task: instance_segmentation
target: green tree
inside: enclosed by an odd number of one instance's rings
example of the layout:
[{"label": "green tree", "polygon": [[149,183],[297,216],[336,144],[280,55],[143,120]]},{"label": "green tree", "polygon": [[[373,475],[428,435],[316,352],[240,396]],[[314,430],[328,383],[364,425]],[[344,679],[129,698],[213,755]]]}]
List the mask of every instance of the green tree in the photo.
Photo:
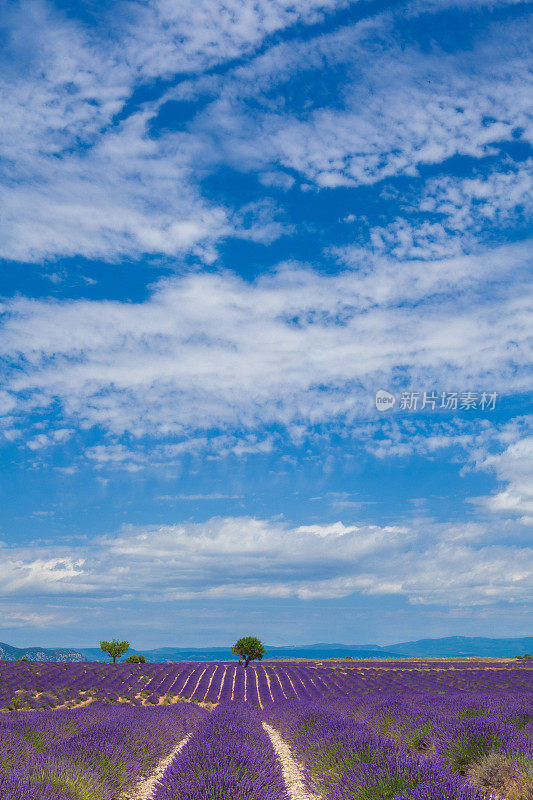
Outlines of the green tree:
[{"label": "green tree", "polygon": [[134,654],[125,659],[125,663],[146,663],[146,661],[145,657],[141,654]]},{"label": "green tree", "polygon": [[121,656],[129,649],[130,645],[128,641],[124,641],[120,642],[118,639],[114,639],[110,642],[106,641],[100,641],[100,648],[105,652],[113,659],[113,663],[116,663],[116,659]]},{"label": "green tree", "polygon": [[265,654],[265,649],[263,644],[257,637],[247,636],[238,640],[232,648],[232,654],[238,657],[240,662],[246,668],[251,661],[256,660],[261,660]]}]

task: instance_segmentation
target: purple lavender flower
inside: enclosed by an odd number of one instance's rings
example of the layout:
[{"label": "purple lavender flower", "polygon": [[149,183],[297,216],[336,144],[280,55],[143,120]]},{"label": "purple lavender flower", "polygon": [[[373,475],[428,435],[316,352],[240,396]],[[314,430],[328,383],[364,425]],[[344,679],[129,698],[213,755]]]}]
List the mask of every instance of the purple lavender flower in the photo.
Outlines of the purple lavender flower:
[{"label": "purple lavender flower", "polygon": [[163,776],[153,796],[154,800],[226,800],[230,798],[234,800],[288,800],[281,769],[268,736],[262,727],[260,714],[245,704],[234,702],[219,705],[197,728],[184,748],[176,757]]}]

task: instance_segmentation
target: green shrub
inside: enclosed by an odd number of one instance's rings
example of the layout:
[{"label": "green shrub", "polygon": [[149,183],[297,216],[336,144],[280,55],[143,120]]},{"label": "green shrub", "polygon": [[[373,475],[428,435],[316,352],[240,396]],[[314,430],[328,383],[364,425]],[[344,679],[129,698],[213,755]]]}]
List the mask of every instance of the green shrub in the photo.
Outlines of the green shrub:
[{"label": "green shrub", "polygon": [[80,773],[73,765],[63,764],[55,764],[37,769],[30,777],[30,783],[45,786],[49,785],[59,789],[63,789],[76,800],[102,800],[105,790],[102,784],[94,777],[86,773]]},{"label": "green shrub", "polygon": [[467,735],[449,743],[445,751],[445,758],[451,766],[462,774],[465,774],[471,764],[481,760],[502,745],[500,737],[486,733]]},{"label": "green shrub", "polygon": [[102,754],[95,754],[93,760],[94,767],[99,778],[107,784],[111,784],[118,794],[123,791],[128,787],[128,773],[124,764],[114,760]]},{"label": "green shrub", "polygon": [[399,794],[403,796],[408,796],[408,790],[416,787],[416,781],[400,773],[382,779],[372,785],[364,787],[358,792],[358,797],[368,800],[391,800]]},{"label": "green shrub", "polygon": [[413,749],[418,751],[427,749],[428,736],[433,726],[431,722],[423,725],[412,730],[406,735],[404,740],[407,745]]},{"label": "green shrub", "polygon": [[459,718],[473,718],[483,716],[487,713],[487,709],[473,707],[471,708],[464,709],[456,715]]}]

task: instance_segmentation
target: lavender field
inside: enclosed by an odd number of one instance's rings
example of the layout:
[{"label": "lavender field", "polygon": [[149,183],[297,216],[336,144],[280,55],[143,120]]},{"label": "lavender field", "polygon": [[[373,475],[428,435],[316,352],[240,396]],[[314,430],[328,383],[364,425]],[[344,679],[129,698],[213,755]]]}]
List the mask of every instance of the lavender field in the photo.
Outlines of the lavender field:
[{"label": "lavender field", "polygon": [[0,797],[4,800],[200,800],[274,800],[321,798],[328,800],[481,800],[495,797],[525,800],[533,798],[533,701],[531,668],[511,662],[352,662],[299,662],[252,664],[246,669],[230,663],[126,664],[109,665],[20,662],[0,662]]}]

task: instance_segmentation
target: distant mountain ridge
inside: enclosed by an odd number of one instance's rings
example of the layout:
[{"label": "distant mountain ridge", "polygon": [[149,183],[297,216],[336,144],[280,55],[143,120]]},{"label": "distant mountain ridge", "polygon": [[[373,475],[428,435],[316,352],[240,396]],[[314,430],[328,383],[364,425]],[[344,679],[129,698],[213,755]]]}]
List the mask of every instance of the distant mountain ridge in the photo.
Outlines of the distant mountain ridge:
[{"label": "distant mountain ridge", "polygon": [[24,658],[34,661],[63,662],[82,662],[86,660],[84,654],[79,650],[68,648],[47,648],[37,647],[19,648],[0,642],[0,661],[12,661]]},{"label": "distant mountain ridge", "polygon": [[409,656],[426,657],[482,656],[487,657],[511,657],[528,653],[533,653],[533,637],[509,638],[497,638],[452,636],[438,639],[423,639],[416,641],[398,643],[393,646],[394,650]]},{"label": "distant mountain ridge", "polygon": [[[268,659],[302,658],[321,659],[351,656],[355,659],[376,658],[428,657],[511,657],[533,652],[533,637],[505,638],[470,637],[455,636],[436,639],[424,639],[399,643],[385,647],[372,644],[365,645],[334,643],[318,643],[307,645],[281,646],[266,646]],[[43,648],[39,647],[19,648],[0,642],[0,661],[25,658],[38,661],[81,662],[87,661],[108,662],[108,657],[98,648]],[[232,659],[230,647],[181,648],[164,647],[148,650],[129,649],[128,654],[142,652],[149,663],[160,662],[227,660]]]},{"label": "distant mountain ridge", "polygon": [[[372,658],[378,656],[389,658],[401,658],[401,654],[386,649],[380,650],[378,654],[373,650],[368,649],[364,650],[353,646],[330,644],[323,645],[283,646],[272,646],[266,645],[267,659],[277,659],[304,658],[313,659],[330,658],[340,655],[344,656],[349,655],[356,659]],[[150,650],[143,650],[129,649],[128,655],[141,652],[149,663],[160,662],[232,660],[231,647],[189,648],[164,647]],[[83,648],[79,651],[90,661],[107,661],[108,657],[100,650],[96,648]]]}]

